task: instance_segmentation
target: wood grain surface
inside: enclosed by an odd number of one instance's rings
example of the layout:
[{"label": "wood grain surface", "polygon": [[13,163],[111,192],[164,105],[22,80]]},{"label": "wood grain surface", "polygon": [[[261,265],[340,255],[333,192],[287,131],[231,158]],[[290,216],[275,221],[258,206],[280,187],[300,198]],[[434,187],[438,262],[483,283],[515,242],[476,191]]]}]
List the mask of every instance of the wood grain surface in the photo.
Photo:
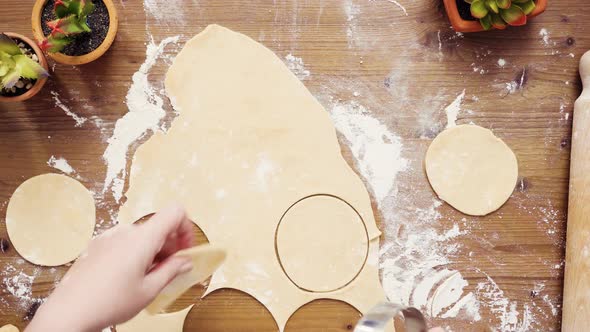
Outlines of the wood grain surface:
[{"label": "wood grain surface", "polygon": [[[501,210],[483,218],[466,217],[444,204],[437,209],[442,214],[437,226],[442,233],[458,223],[468,232],[454,240],[458,246],[445,266],[460,271],[469,283],[465,291],[475,291],[478,283],[494,281],[519,314],[518,323],[529,311],[528,324],[507,325],[506,331],[556,331],[560,329],[572,105],[582,89],[577,72],[579,58],[590,46],[589,29],[590,13],[585,2],[573,0],[549,0],[548,11],[522,28],[458,36],[449,25],[440,0],[397,0],[407,10],[407,14],[391,0],[228,0],[173,1],[155,15],[138,0],[117,1],[120,17],[119,33],[111,50],[95,63],[78,67],[56,65],[44,90],[30,102],[0,105],[0,238],[4,244],[0,253],[0,326],[8,322],[25,328],[27,313],[34,311],[34,301],[18,299],[7,291],[6,269],[13,268],[35,276],[32,298],[44,298],[68,268],[44,269],[22,262],[9,241],[3,221],[7,203],[14,189],[30,176],[58,171],[47,166],[50,155],[65,157],[87,187],[100,195],[106,170],[102,156],[116,121],[127,112],[125,98],[134,74],[145,60],[146,44],[152,38],[157,43],[167,36],[180,35],[183,42],[213,22],[252,36],[283,57],[290,53],[302,58],[311,75],[303,83],[328,107],[330,100],[357,101],[402,139],[409,170],[397,179],[398,194],[412,204],[398,206],[400,221],[408,225],[415,221],[415,206],[427,206],[434,198],[421,166],[427,145],[446,124],[444,109],[465,89],[466,95],[457,123],[473,123],[490,128],[512,148],[519,159],[520,179],[514,195]],[[177,302],[176,309],[194,301],[198,303],[189,315],[183,331],[276,331],[276,325],[267,310],[251,297],[232,290],[221,290],[202,300],[195,300],[203,289],[196,288]],[[316,301],[296,311],[285,331],[351,331],[360,314],[346,304],[330,301]],[[482,331],[486,325],[498,327],[502,320],[501,303],[486,302],[480,306],[481,320],[476,323],[464,315],[430,320],[454,331]],[[12,31],[31,36],[30,12],[34,1],[3,1],[0,10],[0,31]],[[110,196],[98,204],[98,220],[107,228],[112,214],[119,207]],[[150,79],[158,89],[170,61],[159,61],[150,73]],[[80,127],[55,103],[54,94],[72,111],[90,119]],[[351,165],[356,163],[343,139],[343,152]],[[384,230],[388,225],[374,203],[375,212]],[[178,51],[173,46],[165,52],[172,55]],[[506,60],[506,66],[498,66],[499,58]]]}]

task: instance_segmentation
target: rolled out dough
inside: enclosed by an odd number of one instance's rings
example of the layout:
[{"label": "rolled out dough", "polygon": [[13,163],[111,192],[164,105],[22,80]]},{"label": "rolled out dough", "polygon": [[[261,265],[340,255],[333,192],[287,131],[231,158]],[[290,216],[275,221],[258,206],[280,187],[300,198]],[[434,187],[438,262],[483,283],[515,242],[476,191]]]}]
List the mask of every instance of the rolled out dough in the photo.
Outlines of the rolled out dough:
[{"label": "rolled out dough", "polygon": [[[227,260],[213,275],[206,294],[221,288],[233,288],[251,295],[266,307],[275,319],[279,330],[283,330],[288,319],[302,305],[320,298],[342,300],[364,313],[385,298],[379,279],[378,268],[379,236],[368,193],[363,183],[342,157],[335,130],[328,113],[297,78],[273,52],[246,36],[216,25],[211,25],[187,43],[170,68],[165,82],[166,90],[179,114],[166,133],[158,132],[137,149],[132,162],[127,200],[118,213],[120,222],[130,223],[175,201],[186,206],[190,219],[196,221],[211,243],[228,250]],[[315,194],[329,194],[340,198],[354,207],[365,223],[369,241],[367,262],[353,282],[333,292],[317,293],[302,290],[291,282],[281,267],[275,249],[275,236],[279,222],[289,207],[304,198]],[[303,242],[299,248],[308,258],[320,254]],[[334,263],[335,268],[345,266],[346,255],[342,252]],[[342,280],[321,280],[322,285],[338,285]],[[329,236],[340,237],[341,229],[336,227]],[[314,218],[318,226],[324,221],[320,218]],[[363,246],[368,238],[358,238]]]},{"label": "rolled out dough", "polygon": [[434,190],[440,198],[458,210],[468,215],[481,216],[488,214],[500,208],[510,197],[516,185],[518,174],[518,165],[516,157],[510,148],[489,130],[475,125],[461,125],[447,129],[439,134],[432,142],[427,152],[425,160],[425,166],[428,178]]},{"label": "rolled out dough", "polygon": [[193,305],[191,305],[185,309],[177,312],[171,313],[152,315],[144,310],[142,311],[136,316],[127,322],[116,326],[116,332],[182,332],[183,330],[184,322]]},{"label": "rolled out dough", "polygon": [[174,302],[174,301],[191,287],[204,281],[212,275],[217,268],[225,261],[226,255],[225,250],[209,244],[186,249],[178,252],[173,256],[181,256],[191,258],[193,265],[193,269],[189,272],[176,277],[173,281],[164,288],[156,298],[146,309],[151,314],[157,314]]},{"label": "rolled out dough", "polygon": [[29,179],[21,184],[12,195],[7,208],[6,219],[7,230],[11,241],[18,253],[29,262],[39,265],[48,266],[58,266],[69,262],[75,259],[85,250],[93,235],[95,224],[95,208],[93,196],[82,184],[75,180],[66,176],[57,174],[44,174]]},{"label": "rolled out dough", "polygon": [[[366,260],[368,252],[368,236],[363,221],[355,210],[345,202],[335,197],[323,195],[319,195],[306,198],[292,206],[282,218],[277,231],[276,246],[278,255],[282,266],[289,278],[299,287],[305,290],[316,292],[327,292],[336,290],[345,286],[353,280],[361,270]],[[315,254],[310,256],[310,251]]]}]

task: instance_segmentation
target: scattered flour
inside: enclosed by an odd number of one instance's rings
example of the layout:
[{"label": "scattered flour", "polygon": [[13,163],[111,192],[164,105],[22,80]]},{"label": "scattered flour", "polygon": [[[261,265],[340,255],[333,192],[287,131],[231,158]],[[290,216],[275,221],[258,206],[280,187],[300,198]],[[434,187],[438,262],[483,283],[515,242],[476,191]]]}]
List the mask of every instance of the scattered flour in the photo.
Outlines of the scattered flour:
[{"label": "scattered flour", "polygon": [[310,77],[310,71],[306,69],[303,61],[302,58],[293,56],[290,52],[285,58],[285,63],[290,70],[300,79],[298,80],[304,80]]},{"label": "scattered flour", "polygon": [[397,1],[395,0],[385,0],[387,1],[394,4],[402,10],[405,16],[409,16],[407,11],[406,8]]},{"label": "scattered flour", "polygon": [[488,72],[485,68],[478,66],[474,63],[471,64],[471,65],[473,72],[478,73],[481,75],[483,75],[487,73]]},{"label": "scattered flour", "polygon": [[358,28],[357,23],[357,18],[360,13],[360,6],[356,4],[351,0],[345,0],[343,3],[344,7],[344,11],[346,15],[347,21],[347,28],[346,33],[347,35],[348,47],[351,48],[359,41],[355,40],[355,36],[359,33],[357,33]]},{"label": "scattered flour", "polygon": [[456,123],[458,115],[461,109],[461,106],[465,96],[466,90],[464,89],[461,94],[459,94],[453,102],[445,108],[445,112],[447,117],[447,127],[445,128],[450,128],[456,126]]},{"label": "scattered flour", "polygon": [[407,161],[401,157],[403,147],[400,138],[389,131],[387,127],[371,115],[365,107],[355,102],[335,103],[331,109],[331,116],[336,128],[346,139],[350,145],[351,151],[357,160],[359,170],[371,187],[378,203],[381,204],[384,199],[394,188],[395,179],[398,173],[405,170],[407,166]]},{"label": "scattered flour", "polygon": [[47,163],[47,165],[53,168],[57,169],[66,174],[70,174],[75,173],[75,171],[67,161],[67,160],[61,157],[57,158],[56,157],[52,155],[49,159]]},{"label": "scattered flour", "polygon": [[504,68],[506,66],[507,62],[505,59],[501,58],[499,58],[497,63],[499,67]]},{"label": "scattered flour", "polygon": [[108,145],[103,155],[105,161],[107,165],[107,171],[103,190],[105,194],[110,188],[117,203],[122,196],[124,182],[126,175],[127,156],[130,145],[140,139],[149,132],[155,132],[162,129],[160,123],[166,114],[163,108],[164,102],[157,89],[149,82],[148,75],[150,70],[161,56],[168,45],[178,43],[180,36],[166,38],[156,45],[153,40],[147,45],[146,59],[139,69],[133,76],[133,81],[126,97],[126,101],[129,111],[116,122],[114,132],[108,140]]},{"label": "scattered flour", "polygon": [[514,81],[506,83],[505,84],[505,90],[507,94],[512,94],[516,92],[519,88],[519,86],[518,82]]},{"label": "scattered flour", "polygon": [[543,44],[546,46],[549,46],[550,44],[550,38],[548,30],[546,28],[542,28],[539,32],[539,36],[541,36]]},{"label": "scattered flour", "polygon": [[4,293],[9,294],[17,299],[17,305],[20,310],[27,310],[32,303],[38,300],[33,296],[32,289],[33,284],[40,271],[37,267],[31,275],[26,273],[21,269],[9,264],[6,264],[0,274],[1,279],[2,277],[2,288]]},{"label": "scattered flour", "polygon": [[478,283],[476,289],[476,293],[483,303],[484,306],[488,307],[492,314],[499,318],[500,324],[497,330],[504,331],[528,331],[531,329],[532,319],[530,308],[526,303],[523,306],[522,318],[517,308],[517,303],[514,301],[510,301],[505,295],[503,290],[487,275],[487,281]]},{"label": "scattered flour", "polygon": [[[363,106],[356,102],[331,102],[330,113],[336,128],[345,138],[356,160],[357,167],[373,192],[385,223],[384,230],[386,241],[380,251],[383,286],[390,301],[398,304],[415,306],[432,317],[456,317],[463,313],[473,320],[480,320],[478,300],[473,293],[463,292],[468,283],[459,272],[443,268],[450,262],[447,256],[455,252],[458,246],[450,241],[465,234],[457,224],[442,234],[436,231],[437,222],[441,216],[437,209],[442,203],[437,200],[430,201],[427,206],[411,207],[407,217],[412,218],[412,222],[402,224],[400,215],[397,211],[400,206],[414,206],[416,201],[398,192],[398,177],[405,172],[410,172],[409,161],[402,156],[403,146],[400,138],[392,132]],[[400,237],[400,226],[404,231]],[[395,201],[392,206],[391,199]]]},{"label": "scattered flour", "polygon": [[144,0],[144,10],[157,20],[159,24],[160,23],[171,24],[169,23],[184,24],[185,22],[185,15],[183,10],[178,10],[185,5],[185,0]]},{"label": "scattered flour", "polygon": [[51,91],[51,93],[55,102],[55,105],[60,108],[69,116],[76,122],[76,127],[79,127],[83,125],[87,120],[87,118],[83,117],[80,116],[71,111],[60,99],[59,93],[55,91]]},{"label": "scattered flour", "polygon": [[276,181],[276,177],[275,176],[278,170],[276,165],[267,155],[263,153],[258,156],[258,162],[256,166],[255,172],[255,176],[252,180],[251,183],[257,190],[262,192],[267,191],[269,186],[271,182]]}]

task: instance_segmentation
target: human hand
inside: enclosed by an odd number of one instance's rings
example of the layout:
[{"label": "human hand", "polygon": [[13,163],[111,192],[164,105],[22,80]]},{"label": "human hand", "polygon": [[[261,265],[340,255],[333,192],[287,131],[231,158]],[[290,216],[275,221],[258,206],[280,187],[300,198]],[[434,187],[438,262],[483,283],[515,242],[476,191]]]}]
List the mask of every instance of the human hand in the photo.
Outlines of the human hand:
[{"label": "human hand", "polygon": [[187,218],[184,209],[178,206],[172,206],[155,214],[148,222],[137,225],[121,224],[109,230],[92,240],[88,249],[80,257],[66,274],[53,293],[40,308],[26,331],[30,332],[45,331],[61,331],[94,332],[108,326],[122,323],[132,318],[150,303],[167,284],[180,274],[188,272],[192,269],[191,259],[184,257],[171,257],[175,252],[192,246],[191,222]]}]

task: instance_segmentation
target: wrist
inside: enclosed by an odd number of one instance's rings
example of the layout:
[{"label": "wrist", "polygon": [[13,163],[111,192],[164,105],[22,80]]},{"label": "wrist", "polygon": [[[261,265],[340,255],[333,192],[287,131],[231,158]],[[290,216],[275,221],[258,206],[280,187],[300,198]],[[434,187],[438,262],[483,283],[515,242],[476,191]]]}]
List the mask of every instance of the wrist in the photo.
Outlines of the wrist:
[{"label": "wrist", "polygon": [[76,310],[70,310],[68,306],[63,306],[57,305],[48,301],[41,306],[35,315],[25,332],[41,332],[52,331],[75,332],[96,332],[101,330],[99,327],[93,326],[93,320],[80,312],[81,307]]}]

